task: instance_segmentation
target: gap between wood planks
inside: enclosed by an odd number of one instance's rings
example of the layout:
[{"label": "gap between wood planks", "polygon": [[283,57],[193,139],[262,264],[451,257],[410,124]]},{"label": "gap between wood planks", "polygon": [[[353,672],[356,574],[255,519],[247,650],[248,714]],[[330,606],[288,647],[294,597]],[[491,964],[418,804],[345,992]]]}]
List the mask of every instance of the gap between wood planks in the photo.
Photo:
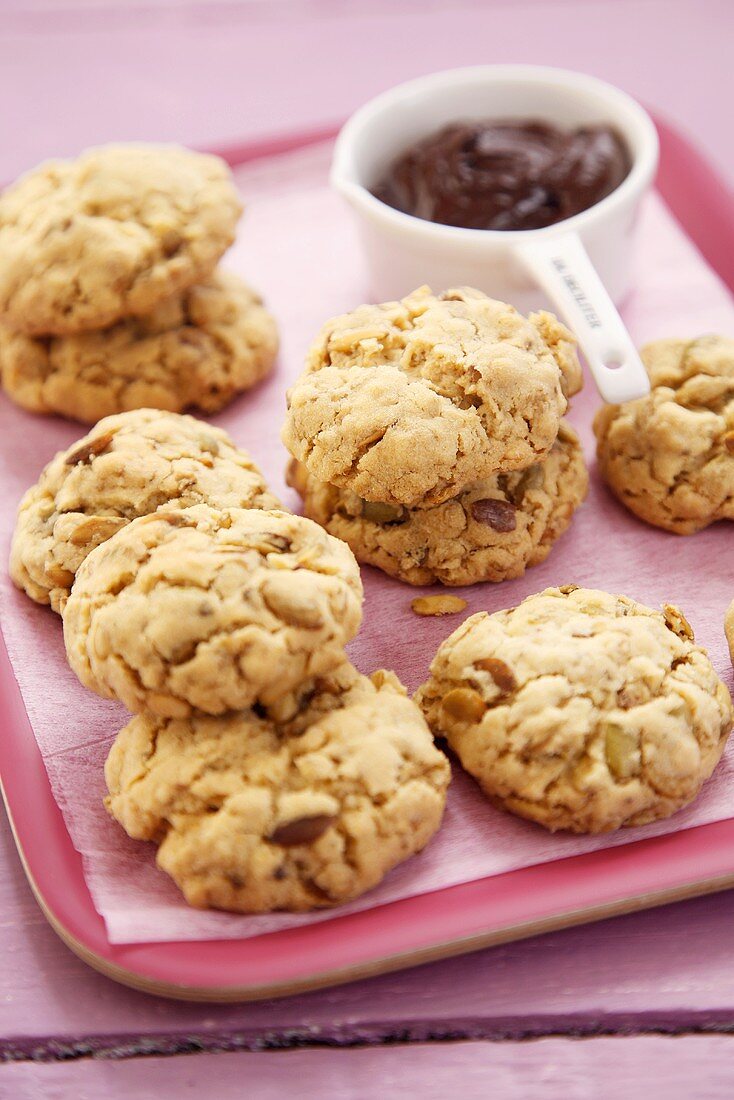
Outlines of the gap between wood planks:
[{"label": "gap between wood planks", "polygon": [[507,1042],[524,1043],[545,1039],[566,1039],[573,1041],[601,1038],[632,1038],[646,1036],[688,1037],[707,1034],[731,1035],[734,1042],[734,1015],[706,1013],[685,1023],[676,1023],[672,1013],[668,1021],[661,1020],[648,1026],[619,1018],[607,1018],[605,1023],[578,1020],[565,1027],[533,1025],[523,1028],[469,1022],[435,1026],[420,1024],[381,1029],[368,1027],[323,1029],[290,1028],[272,1032],[233,1033],[219,1036],[197,1035],[176,1038],[164,1034],[134,1037],[92,1036],[75,1040],[31,1037],[0,1041],[0,1064],[23,1062],[46,1063],[85,1060],[119,1060],[150,1057],[241,1052],[259,1053],[301,1049],[341,1049],[434,1043],[443,1044],[467,1042]]}]

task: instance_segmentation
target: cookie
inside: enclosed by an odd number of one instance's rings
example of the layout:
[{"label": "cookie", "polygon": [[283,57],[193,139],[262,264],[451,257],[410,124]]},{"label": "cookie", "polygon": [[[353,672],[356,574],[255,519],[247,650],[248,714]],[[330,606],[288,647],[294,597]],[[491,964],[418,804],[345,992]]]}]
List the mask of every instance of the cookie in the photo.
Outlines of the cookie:
[{"label": "cookie", "polygon": [[10,573],[14,583],[37,602],[51,605],[56,612],[63,609],[76,573],[89,552],[135,518],[157,511],[158,507],[186,508],[203,502],[217,507],[280,508],[279,502],[267,488],[261,473],[247,453],[237,448],[226,432],[193,418],[149,409],[144,409],[107,418],[65,452],[61,452],[45,467],[37,483],[28,490],[20,505],[11,550]]},{"label": "cookie", "polygon": [[586,496],[588,477],[579,440],[574,431],[563,421],[557,439],[545,461],[518,472],[496,475],[469,485],[459,496],[432,507],[411,509],[398,505],[364,500],[351,491],[317,482],[300,463],[291,462],[287,481],[302,494],[306,515],[349,544],[358,561],[372,565],[409,584],[428,585],[437,581],[450,586],[468,585],[482,581],[499,581],[521,576],[526,568],[544,561],[557,538],[567,529],[574,511]]},{"label": "cookie", "polygon": [[216,718],[197,715],[184,720],[138,715],[119,733],[107,760],[108,809],[132,838],[159,841],[157,863],[176,881],[190,905],[248,912],[319,909],[353,899],[377,885],[389,870],[423,848],[440,825],[450,773],[448,761],[435,746],[421,714],[392,673],[379,672],[367,679],[347,664],[319,681],[311,697],[288,725],[277,725],[249,710]]},{"label": "cookie", "polygon": [[42,339],[31,338],[0,325],[0,380],[10,399],[33,413],[56,414],[92,424],[105,416],[146,406],[176,412],[192,406],[211,414],[221,409],[237,394],[253,386],[271,369],[277,352],[278,336],[275,322],[256,293],[234,275],[219,270],[206,281],[169,298],[150,313],[126,319],[107,329]]},{"label": "cookie", "polygon": [[653,387],[649,397],[600,410],[594,422],[600,471],[618,499],[637,516],[651,524],[681,535],[693,534],[717,520],[734,520],[734,338],[711,335],[689,341],[668,339],[649,344],[641,353]]},{"label": "cookie", "polygon": [[725,630],[733,665],[734,663],[734,600],[726,612],[725,621]]},{"label": "cookie", "polygon": [[438,649],[429,679],[416,696],[435,734],[446,737],[463,765],[497,806],[551,829],[594,834],[666,818],[693,800],[719,761],[733,720],[729,691],[717,677],[705,651],[695,644],[692,630],[679,610],[669,604],[659,613],[624,597],[568,585],[528,597],[516,609],[471,615]]},{"label": "cookie", "polygon": [[49,161],[24,176],[0,197],[0,316],[10,327],[30,335],[61,335],[105,327],[130,314],[147,314],[166,298],[208,277],[233,239],[241,205],[228,168],[221,159],[174,146],[112,145],[90,149],[73,161]]},{"label": "cookie", "polygon": [[580,389],[581,377],[572,334],[548,313],[525,318],[512,307],[466,287],[436,296],[425,286],[401,301],[361,307],[326,324],[308,354],[305,372],[290,391],[282,441],[315,480],[347,489],[365,500],[415,507],[430,507],[457,495],[467,485],[494,474],[525,468],[545,458],[555,441],[568,396]]},{"label": "cookie", "polygon": [[79,568],[63,615],[68,662],[84,684],[104,697],[120,699],[133,713],[147,710],[166,717],[186,717],[193,707],[211,714],[262,704],[267,707],[300,682],[329,670],[344,660],[343,647],[355,634],[360,624],[362,592],[359,569],[348,547],[308,520],[280,511],[231,508],[217,509],[201,504],[185,510],[165,511],[135,519],[90,553]]}]

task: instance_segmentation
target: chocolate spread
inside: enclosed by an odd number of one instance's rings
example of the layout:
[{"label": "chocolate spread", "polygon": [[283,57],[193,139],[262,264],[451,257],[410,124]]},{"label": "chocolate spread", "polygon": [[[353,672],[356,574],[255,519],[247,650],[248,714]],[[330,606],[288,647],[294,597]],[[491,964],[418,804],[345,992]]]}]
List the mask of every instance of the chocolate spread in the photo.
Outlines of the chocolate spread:
[{"label": "chocolate spread", "polygon": [[533,229],[555,224],[590,207],[615,190],[631,170],[629,150],[614,129],[603,124],[568,130],[541,121],[527,120],[486,121],[451,124],[410,147],[394,161],[373,192],[377,198],[400,211],[437,223],[475,229],[508,230]]}]

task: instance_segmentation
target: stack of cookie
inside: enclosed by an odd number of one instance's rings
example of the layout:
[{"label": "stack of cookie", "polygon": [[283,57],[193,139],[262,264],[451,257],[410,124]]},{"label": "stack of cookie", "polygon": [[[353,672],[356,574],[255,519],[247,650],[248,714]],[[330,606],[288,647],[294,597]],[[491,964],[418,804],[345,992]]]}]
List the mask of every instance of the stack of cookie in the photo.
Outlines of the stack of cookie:
[{"label": "stack of cookie", "polygon": [[411,584],[467,585],[479,581],[497,581],[520,576],[528,566],[543,561],[586,495],[588,478],[578,436],[562,419],[569,397],[581,388],[581,371],[571,333],[552,314],[541,312],[525,318],[512,307],[471,289],[450,290],[436,297],[426,286],[401,301],[363,307],[326,323],[308,354],[305,371],[290,391],[283,439],[294,458],[288,470],[288,482],[302,494],[307,515],[349,544],[357,558]]},{"label": "stack of cookie", "polygon": [[252,912],[323,907],[353,898],[376,884],[394,865],[422,848],[440,825],[450,771],[417,707],[391,672],[361,676],[346,660],[344,647],[360,626],[362,597],[359,569],[348,547],[309,520],[281,511],[254,462],[222,431],[188,417],[149,409],[109,417],[69,450],[56,456],[21,503],[11,556],[12,579],[34,599],[62,613],[68,662],[84,684],[104,697],[121,700],[135,716],[116,738],[107,763],[108,809],[132,837],[158,842],[158,864],[174,878],[191,904]]},{"label": "stack of cookie", "polygon": [[265,375],[274,363],[278,342],[276,325],[255,292],[236,277],[216,268],[221,256],[233,241],[241,205],[227,166],[220,159],[179,148],[130,145],[93,148],[72,162],[48,162],[21,179],[0,198],[0,378],[9,398],[34,413],[56,413],[91,424],[110,414],[147,406],[175,411],[191,406],[213,413]]}]

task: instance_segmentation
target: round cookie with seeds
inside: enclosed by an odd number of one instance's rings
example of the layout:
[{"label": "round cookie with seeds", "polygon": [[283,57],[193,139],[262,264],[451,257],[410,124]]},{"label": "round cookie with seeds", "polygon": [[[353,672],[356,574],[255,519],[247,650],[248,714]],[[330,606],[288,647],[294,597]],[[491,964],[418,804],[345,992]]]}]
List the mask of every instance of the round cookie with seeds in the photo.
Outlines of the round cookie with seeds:
[{"label": "round cookie with seeds", "polygon": [[497,473],[523,469],[545,458],[555,442],[568,397],[581,387],[581,374],[572,334],[550,314],[542,313],[525,318],[510,306],[469,288],[450,290],[436,297],[426,286],[401,301],[363,307],[326,323],[308,354],[305,372],[290,390],[283,439],[291,453],[317,481],[347,489],[365,500],[414,507],[430,507],[456,495],[467,485]]},{"label": "round cookie with seeds", "polygon": [[276,497],[268,491],[263,475],[247,453],[237,448],[226,432],[190,417],[148,409],[108,417],[66,451],[58,453],[21,500],[11,547],[10,573],[14,583],[37,602],[51,605],[55,611],[62,611],[78,568],[89,552],[133,519],[156,511],[160,507],[182,509],[204,502],[215,506],[270,509],[281,507]]},{"label": "round cookie with seeds", "polygon": [[309,520],[280,511],[199,506],[177,511],[165,510],[134,520],[89,554],[80,567],[64,610],[64,635],[69,663],[84,685],[106,697],[119,699],[133,712],[149,711],[164,716],[187,716],[193,708],[212,714],[255,705],[275,705],[293,686],[333,668],[344,659],[343,646],[355,635],[361,620],[362,589],[358,566],[349,548]]},{"label": "round cookie with seeds", "polygon": [[468,486],[459,496],[432,507],[411,509],[398,505],[366,501],[351,491],[315,481],[302,464],[291,461],[287,481],[302,494],[306,515],[349,544],[358,561],[375,566],[409,584],[428,585],[438,581],[451,587],[486,581],[498,582],[523,575],[526,568],[544,561],[588,492],[588,476],[577,434],[563,422],[557,440],[545,461],[521,471],[496,475]]},{"label": "round cookie with seeds", "polygon": [[642,520],[680,535],[692,534],[719,520],[734,520],[734,338],[712,335],[690,341],[670,339],[649,344],[641,353],[653,388],[647,397],[618,406],[606,406],[597,413],[594,426],[600,471],[619,500]]},{"label": "round cookie with seeds", "polygon": [[318,680],[290,723],[276,724],[250,710],[215,718],[199,715],[184,719],[167,719],[145,714],[134,718],[117,737],[106,764],[109,810],[131,837],[160,842],[156,862],[174,879],[191,905],[254,913],[275,910],[305,911],[349,901],[377,885],[389,870],[423,848],[440,825],[450,773],[448,760],[436,747],[421,714],[392,673],[379,672],[367,679],[345,662],[337,671]]},{"label": "round cookie with seeds", "polygon": [[57,414],[90,424],[118,412],[150,406],[176,412],[192,406],[211,414],[226,406],[236,395],[258,383],[272,368],[279,344],[276,323],[258,295],[235,275],[218,270],[209,279],[165,300],[149,314],[126,318],[110,328],[57,337],[33,338],[0,326],[0,380],[10,399],[33,413]]},{"label": "round cookie with seeds", "polygon": [[61,335],[105,327],[131,314],[147,314],[168,297],[208,277],[233,240],[241,205],[228,168],[222,159],[173,146],[137,145],[111,145],[88,150],[74,161],[49,161],[22,177],[0,197],[0,318],[12,328],[30,335]]},{"label": "round cookie with seeds", "polygon": [[446,738],[463,765],[497,806],[552,829],[597,834],[624,826],[642,825],[669,816],[693,800],[720,760],[732,722],[732,700],[679,609],[667,604],[660,613],[624,597],[569,585],[530,596],[514,609],[470,616],[439,648],[428,679],[416,696],[435,734]]}]

